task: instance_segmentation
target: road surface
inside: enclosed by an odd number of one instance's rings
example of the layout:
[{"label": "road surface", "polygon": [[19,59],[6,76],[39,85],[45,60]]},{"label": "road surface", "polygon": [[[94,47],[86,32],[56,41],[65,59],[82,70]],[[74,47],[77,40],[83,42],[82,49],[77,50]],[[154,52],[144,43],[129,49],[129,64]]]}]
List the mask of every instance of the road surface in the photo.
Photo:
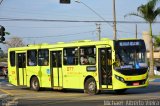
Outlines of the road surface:
[{"label": "road surface", "polygon": [[143,105],[150,106],[159,106],[160,104],[160,79],[157,79],[150,81],[149,87],[145,88],[135,89],[131,89],[127,90],[124,94],[120,95],[115,94],[113,91],[108,91],[100,92],[102,93],[96,95],[92,95],[84,94],[82,90],[74,90],[60,91],[49,89],[41,89],[43,90],[37,92],[33,91],[28,88],[16,87],[8,83],[6,79],[1,78],[0,81],[0,106],[48,106],[91,106],[124,106],[145,106]]}]

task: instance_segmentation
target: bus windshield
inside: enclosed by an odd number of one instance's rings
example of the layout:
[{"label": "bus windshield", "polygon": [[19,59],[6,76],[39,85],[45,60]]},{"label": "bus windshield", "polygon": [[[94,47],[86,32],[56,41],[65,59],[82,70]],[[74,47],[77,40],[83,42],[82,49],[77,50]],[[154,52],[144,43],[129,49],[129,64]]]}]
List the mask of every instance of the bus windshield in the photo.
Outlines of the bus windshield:
[{"label": "bus windshield", "polygon": [[115,50],[116,54],[115,61],[116,59],[115,66],[114,64],[115,69],[134,69],[147,68],[146,50],[144,45],[140,44],[143,42],[136,43],[139,41],[137,41],[133,43],[133,40],[131,44],[131,42],[119,43],[119,46],[117,45]]}]

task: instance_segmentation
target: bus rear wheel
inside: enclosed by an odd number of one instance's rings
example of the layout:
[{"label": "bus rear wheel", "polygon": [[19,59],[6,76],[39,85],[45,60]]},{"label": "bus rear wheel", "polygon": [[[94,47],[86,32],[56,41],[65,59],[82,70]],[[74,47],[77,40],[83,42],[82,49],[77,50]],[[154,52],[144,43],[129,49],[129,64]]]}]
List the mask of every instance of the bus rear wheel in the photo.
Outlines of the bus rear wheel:
[{"label": "bus rear wheel", "polygon": [[33,77],[31,80],[31,89],[37,91],[41,90],[40,89],[39,81],[37,77]]},{"label": "bus rear wheel", "polygon": [[94,78],[89,78],[85,83],[85,88],[84,92],[90,94],[90,95],[94,95],[97,94],[97,89],[96,80],[95,82]]}]

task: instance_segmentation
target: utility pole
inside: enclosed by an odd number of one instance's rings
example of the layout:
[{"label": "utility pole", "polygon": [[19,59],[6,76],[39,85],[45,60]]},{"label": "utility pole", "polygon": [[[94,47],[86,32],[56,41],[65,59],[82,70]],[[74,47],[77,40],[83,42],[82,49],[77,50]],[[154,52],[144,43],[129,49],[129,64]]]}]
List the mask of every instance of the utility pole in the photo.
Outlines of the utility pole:
[{"label": "utility pole", "polygon": [[135,30],[136,32],[135,31],[136,38],[137,40],[137,23],[135,26]]},{"label": "utility pole", "polygon": [[97,35],[100,42],[101,39],[101,29],[100,25],[102,25],[100,23],[96,23],[96,27]]},{"label": "utility pole", "polygon": [[117,35],[116,22],[116,13],[115,4],[115,0],[113,0],[113,12],[114,24],[113,22],[114,26],[113,28],[114,32],[114,40],[117,40]]}]

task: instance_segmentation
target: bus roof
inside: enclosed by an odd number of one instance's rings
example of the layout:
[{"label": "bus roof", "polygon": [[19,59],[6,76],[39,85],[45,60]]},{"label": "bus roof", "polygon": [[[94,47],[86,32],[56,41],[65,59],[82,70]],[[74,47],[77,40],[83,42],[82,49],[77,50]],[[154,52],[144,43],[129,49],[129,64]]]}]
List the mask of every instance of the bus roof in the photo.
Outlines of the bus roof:
[{"label": "bus roof", "polygon": [[[99,41],[85,40],[74,41],[65,43],[66,42],[59,42],[52,44],[45,43],[39,44],[31,44],[24,47],[20,47],[10,48],[8,49],[9,51],[20,50],[36,49],[40,49],[51,48],[56,48],[71,47],[81,46],[94,45],[101,45],[108,44],[112,46],[113,46],[113,41],[115,41],[107,38],[103,38]],[[139,39],[120,39],[123,40],[141,40]]]},{"label": "bus roof", "polygon": [[34,44],[28,45],[24,47],[21,47],[9,48],[9,50],[25,50],[26,48],[26,50],[30,49],[43,48],[41,49],[48,48],[56,48],[71,47],[81,46],[94,45],[101,45],[106,43],[110,43],[114,41],[113,40],[107,39],[104,40],[103,38],[101,41],[97,41],[85,40],[76,41],[64,43],[65,42],[59,42],[52,44],[45,43],[39,44]]}]

